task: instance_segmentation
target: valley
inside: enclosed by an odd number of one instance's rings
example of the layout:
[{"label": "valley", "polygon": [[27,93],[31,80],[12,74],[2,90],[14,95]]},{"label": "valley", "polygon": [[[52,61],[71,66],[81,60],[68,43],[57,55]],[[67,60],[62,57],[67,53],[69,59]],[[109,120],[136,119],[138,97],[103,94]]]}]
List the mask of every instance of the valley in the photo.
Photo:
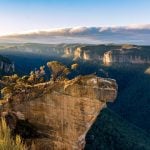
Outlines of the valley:
[{"label": "valley", "polygon": [[[40,66],[45,65],[49,61],[57,61],[61,62],[67,66],[69,66],[74,63],[78,63],[79,67],[67,76],[70,80],[79,75],[94,74],[99,77],[115,79],[118,85],[118,95],[116,100],[112,103],[107,102],[107,109],[103,111],[101,115],[96,119],[95,123],[89,132],[87,140],[87,144],[85,148],[92,150],[93,146],[100,147],[103,149],[109,149],[108,142],[110,137],[108,135],[112,132],[114,133],[110,135],[114,138],[117,136],[124,136],[123,140],[114,141],[114,139],[111,139],[112,142],[111,145],[115,149],[119,149],[119,146],[116,148],[116,145],[120,144],[124,145],[120,148],[123,149],[131,149],[131,147],[135,147],[135,149],[142,148],[147,150],[149,149],[150,137],[149,139],[150,131],[149,127],[150,125],[150,121],[149,117],[150,111],[150,93],[149,95],[150,87],[150,75],[144,72],[149,68],[150,62],[150,46],[124,45],[97,45],[75,44],[45,44],[28,43],[24,44],[1,44],[0,49],[0,55],[4,56],[14,63],[15,67],[15,72],[21,76],[29,74],[31,70],[37,70]],[[51,72],[47,69],[45,69],[46,73],[45,78],[46,81],[49,80]],[[128,136],[132,137],[128,146],[125,144],[128,140]],[[141,141],[141,145],[136,145],[137,141]],[[106,145],[100,145],[99,142],[107,143]],[[102,129],[104,129],[104,125],[106,125],[106,130],[108,129],[108,132]],[[106,139],[98,137],[106,135]],[[96,130],[95,124],[100,126]],[[134,132],[127,133],[127,130],[130,130]],[[140,140],[144,138],[146,140]],[[113,127],[110,125],[113,124]],[[94,139],[92,138],[94,135]]]}]

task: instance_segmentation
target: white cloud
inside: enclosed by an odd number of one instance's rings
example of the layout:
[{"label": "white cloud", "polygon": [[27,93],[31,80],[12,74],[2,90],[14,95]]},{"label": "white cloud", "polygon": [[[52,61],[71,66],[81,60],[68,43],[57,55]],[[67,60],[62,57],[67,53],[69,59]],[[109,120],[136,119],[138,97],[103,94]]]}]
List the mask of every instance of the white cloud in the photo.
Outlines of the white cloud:
[{"label": "white cloud", "polygon": [[110,27],[84,27],[66,28],[62,28],[46,30],[35,30],[33,31],[16,34],[9,35],[0,37],[0,42],[29,42],[48,43],[78,43],[76,42],[85,43],[101,43],[102,41],[105,43],[121,43],[140,44],[145,44],[150,45],[150,24],[145,24],[147,25],[131,25],[123,27],[118,27],[114,26]]},{"label": "white cloud", "polygon": [[73,27],[75,28],[71,28],[69,31],[69,33],[79,33],[87,31],[89,29],[86,27]]},{"label": "white cloud", "polygon": [[126,29],[150,29],[150,24],[143,24],[145,25],[141,24],[141,25],[134,24],[127,26]]},{"label": "white cloud", "polygon": [[99,30],[99,32],[103,32],[108,30],[110,28],[108,27],[101,27]]}]

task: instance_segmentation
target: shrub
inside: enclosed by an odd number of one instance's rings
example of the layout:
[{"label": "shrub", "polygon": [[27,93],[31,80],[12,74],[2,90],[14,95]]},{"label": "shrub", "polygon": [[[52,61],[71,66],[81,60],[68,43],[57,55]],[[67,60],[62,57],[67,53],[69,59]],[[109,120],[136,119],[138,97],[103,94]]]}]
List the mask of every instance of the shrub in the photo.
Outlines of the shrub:
[{"label": "shrub", "polygon": [[66,66],[61,63],[57,61],[50,61],[52,62],[48,62],[47,65],[48,67],[51,71],[52,75],[51,76],[53,81],[54,81],[58,80],[62,78],[66,78],[66,76],[70,73],[70,69],[66,67]]},{"label": "shrub", "polygon": [[4,119],[1,119],[0,134],[0,150],[27,150],[27,148],[25,144],[23,144],[21,139],[19,135],[18,135],[14,138],[11,137],[11,132]]}]

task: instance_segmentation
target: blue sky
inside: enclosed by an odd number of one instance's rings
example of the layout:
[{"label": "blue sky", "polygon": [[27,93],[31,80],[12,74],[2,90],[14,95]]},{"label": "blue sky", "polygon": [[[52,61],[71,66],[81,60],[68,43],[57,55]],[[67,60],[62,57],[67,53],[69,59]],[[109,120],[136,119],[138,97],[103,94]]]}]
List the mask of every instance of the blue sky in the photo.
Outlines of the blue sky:
[{"label": "blue sky", "polygon": [[12,33],[28,31],[32,30],[36,30],[56,28],[61,28],[81,26],[109,26],[113,25],[118,26],[125,26],[131,24],[150,24],[150,0],[0,0],[0,35]]}]

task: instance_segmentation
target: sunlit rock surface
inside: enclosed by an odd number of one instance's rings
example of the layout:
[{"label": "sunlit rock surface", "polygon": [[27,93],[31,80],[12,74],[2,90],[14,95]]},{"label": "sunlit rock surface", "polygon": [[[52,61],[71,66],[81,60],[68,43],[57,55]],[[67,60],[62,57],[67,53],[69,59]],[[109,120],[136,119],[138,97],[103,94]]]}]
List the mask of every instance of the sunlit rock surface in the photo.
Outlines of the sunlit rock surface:
[{"label": "sunlit rock surface", "polygon": [[49,82],[41,84],[36,85],[33,87],[19,91],[14,91],[14,93],[11,100],[2,105],[1,112],[13,112],[18,119],[27,119],[29,123],[33,124],[39,132],[46,136],[39,138],[35,138],[34,140],[37,150],[79,150],[84,148],[85,144],[85,138],[87,131],[88,131],[98,115],[103,108],[106,107],[106,102],[113,102],[116,97],[117,93],[117,85],[115,81],[116,80],[100,78],[93,75],[87,76],[79,76],[72,80],[63,81],[55,82],[56,83]]},{"label": "sunlit rock surface", "polygon": [[144,46],[143,47],[131,45],[120,45],[116,46],[110,45],[99,45],[95,46],[80,46],[72,48],[71,47],[67,47],[64,51],[64,55],[68,57],[74,58],[74,60],[81,59],[79,60],[88,61],[98,61],[106,66],[109,66],[115,64],[124,64],[128,63],[133,64],[150,64],[150,58],[149,51],[148,47]]},{"label": "sunlit rock surface", "polygon": [[103,61],[104,65],[108,66],[112,64],[112,53],[113,52],[109,51],[105,53],[104,52]]},{"label": "sunlit rock surface", "polygon": [[149,64],[150,62],[150,58],[148,56],[144,56],[144,58],[142,55],[138,54],[134,53],[136,54],[130,54],[130,52],[128,52],[121,50],[112,50],[114,51],[109,51],[104,53],[103,60],[103,64],[107,66],[109,66],[113,64],[114,63],[124,63],[139,64]]}]

